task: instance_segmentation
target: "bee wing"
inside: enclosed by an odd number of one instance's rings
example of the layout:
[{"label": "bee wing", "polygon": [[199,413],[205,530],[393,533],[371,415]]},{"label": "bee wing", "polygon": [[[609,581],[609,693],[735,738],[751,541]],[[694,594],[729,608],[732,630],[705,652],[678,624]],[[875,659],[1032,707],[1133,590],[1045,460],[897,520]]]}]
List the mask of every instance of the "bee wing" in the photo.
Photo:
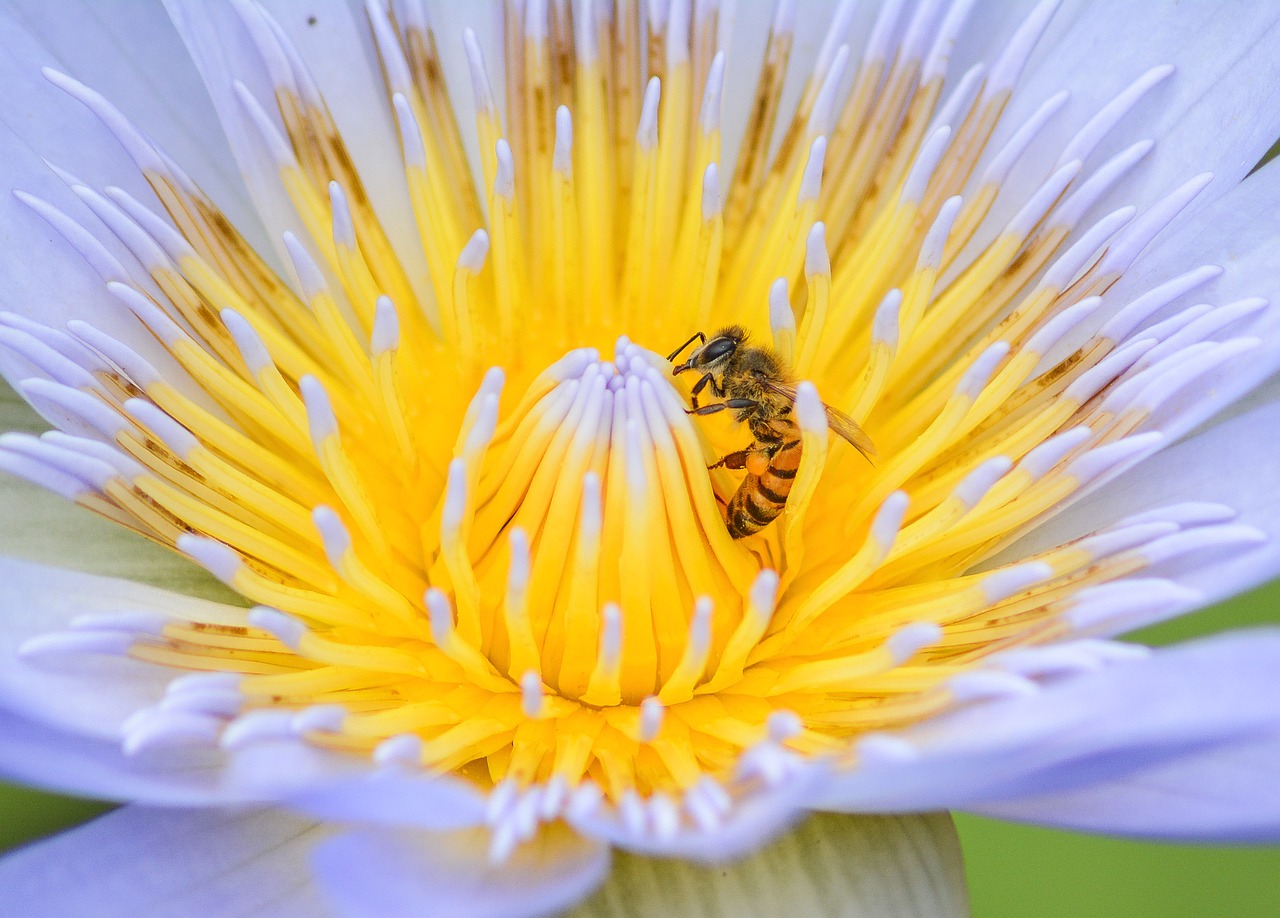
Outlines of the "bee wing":
[{"label": "bee wing", "polygon": [[758,378],[755,381],[768,393],[785,399],[794,405],[797,395],[797,389],[794,384],[780,379]]},{"label": "bee wing", "polygon": [[[844,413],[824,403],[824,407],[828,426],[833,431],[849,443],[869,460],[875,458],[876,450],[872,441],[854,420]],[[791,383],[775,380],[766,380],[762,384],[766,391],[785,398],[794,403],[797,393],[796,387]]]},{"label": "bee wing", "polygon": [[875,446],[868,436],[852,418],[829,405],[824,405],[828,427],[848,442],[864,456],[869,460],[875,459],[876,451]]}]

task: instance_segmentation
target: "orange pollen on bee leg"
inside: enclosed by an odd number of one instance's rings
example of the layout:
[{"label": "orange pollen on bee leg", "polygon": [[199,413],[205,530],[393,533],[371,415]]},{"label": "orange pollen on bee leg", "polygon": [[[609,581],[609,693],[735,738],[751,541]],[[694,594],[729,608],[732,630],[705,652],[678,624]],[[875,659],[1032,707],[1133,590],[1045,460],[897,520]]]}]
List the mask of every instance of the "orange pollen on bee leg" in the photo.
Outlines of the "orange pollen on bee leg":
[{"label": "orange pollen on bee leg", "polygon": [[769,457],[764,452],[749,452],[746,460],[745,467],[748,473],[757,477],[763,476],[769,467]]}]

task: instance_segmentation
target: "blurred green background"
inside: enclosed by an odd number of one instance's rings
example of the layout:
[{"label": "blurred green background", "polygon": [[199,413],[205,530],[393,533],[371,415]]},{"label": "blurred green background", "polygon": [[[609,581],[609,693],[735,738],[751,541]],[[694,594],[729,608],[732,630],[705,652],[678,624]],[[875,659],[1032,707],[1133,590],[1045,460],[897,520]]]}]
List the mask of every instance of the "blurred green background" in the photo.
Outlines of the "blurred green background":
[{"label": "blurred green background", "polygon": [[[974,914],[977,918],[1111,916],[1270,918],[1278,913],[1274,887],[1280,878],[1280,848],[1232,848],[1134,842],[1019,826],[962,815],[956,817],[967,860]],[[0,851],[87,820],[105,809],[103,804],[50,795],[0,783]],[[1280,621],[1280,585],[1280,580],[1232,601],[1134,635],[1148,643],[1168,643],[1224,629]]]}]

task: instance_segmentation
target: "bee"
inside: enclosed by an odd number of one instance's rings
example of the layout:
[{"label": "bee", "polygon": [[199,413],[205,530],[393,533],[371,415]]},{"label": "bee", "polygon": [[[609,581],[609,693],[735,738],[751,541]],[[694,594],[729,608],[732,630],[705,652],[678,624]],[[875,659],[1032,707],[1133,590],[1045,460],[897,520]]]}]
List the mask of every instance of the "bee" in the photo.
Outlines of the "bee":
[{"label": "bee", "polygon": [[[726,525],[732,537],[738,539],[756,533],[773,521],[783,510],[800,463],[802,440],[794,412],[797,388],[790,370],[773,350],[748,343],[748,333],[741,326],[727,326],[709,338],[699,331],[667,358],[671,363],[695,341],[699,344],[685,362],[672,368],[673,377],[689,370],[701,374],[691,391],[689,414],[708,415],[727,410],[735,411],[737,420],[746,423],[754,439],[748,447],[725,456],[708,468],[745,469],[748,474],[726,506]],[[876,454],[872,442],[850,417],[824,404],[828,426],[870,460]],[[706,389],[722,401],[701,405],[698,398]]]}]

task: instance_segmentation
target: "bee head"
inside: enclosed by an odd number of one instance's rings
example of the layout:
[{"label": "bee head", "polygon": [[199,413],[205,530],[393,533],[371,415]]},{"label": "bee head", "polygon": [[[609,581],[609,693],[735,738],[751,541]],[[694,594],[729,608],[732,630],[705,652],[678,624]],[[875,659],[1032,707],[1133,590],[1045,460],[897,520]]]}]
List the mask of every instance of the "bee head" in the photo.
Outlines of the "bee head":
[{"label": "bee head", "polygon": [[687,370],[693,370],[718,376],[723,370],[740,345],[747,339],[747,332],[739,326],[729,326],[718,331],[703,344],[692,352],[688,360],[673,369],[673,376]]}]

